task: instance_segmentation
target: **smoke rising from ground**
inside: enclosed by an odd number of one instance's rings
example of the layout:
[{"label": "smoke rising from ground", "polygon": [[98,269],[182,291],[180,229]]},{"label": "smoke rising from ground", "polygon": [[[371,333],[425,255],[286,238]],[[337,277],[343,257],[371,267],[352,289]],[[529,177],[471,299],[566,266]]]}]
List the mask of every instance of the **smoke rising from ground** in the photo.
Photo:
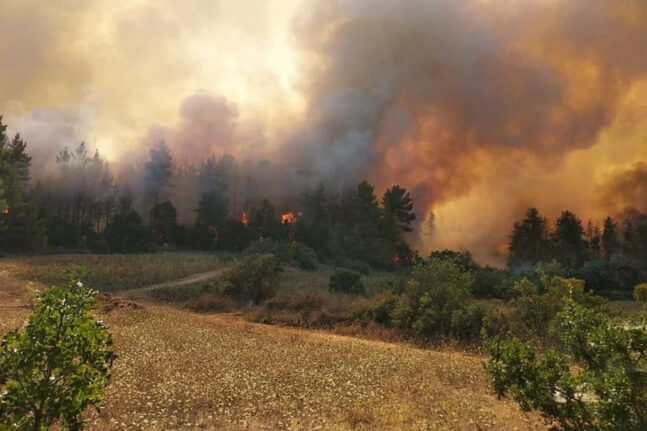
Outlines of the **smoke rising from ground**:
[{"label": "smoke rising from ground", "polygon": [[[115,170],[134,172],[142,168],[151,146],[164,139],[179,165],[197,164],[213,155],[231,154],[239,161],[238,207],[244,199],[253,199],[244,189],[251,181],[258,196],[265,194],[285,205],[302,189],[322,182],[334,192],[365,178],[382,189],[395,183],[411,189],[422,222],[435,213],[433,233],[420,235],[415,244],[423,250],[439,247],[470,248],[482,262],[500,263],[509,228],[528,206],[537,206],[550,217],[567,208],[593,218],[618,213],[642,196],[638,162],[647,162],[647,103],[647,56],[639,55],[647,44],[647,4],[641,0],[471,1],[376,0],[303,2],[241,2],[239,8],[195,0],[180,10],[173,2],[142,2],[137,6],[119,8],[106,1],[90,5],[51,1],[39,8],[15,6],[0,19],[18,34],[9,38],[2,57],[18,59],[0,79],[0,109],[7,109],[12,130],[22,130],[38,159],[47,160],[70,139],[83,138],[105,150]],[[29,50],[18,39],[21,20],[30,15],[62,24],[39,26],[30,40],[52,40],[51,50]],[[86,42],[71,46],[61,35],[66,28]],[[46,143],[44,124],[52,123],[51,143]],[[625,170],[629,179],[612,179]],[[54,71],[45,77],[32,69]],[[607,197],[615,193],[623,197],[616,201]],[[23,48],[29,57],[15,56]],[[45,88],[41,101],[36,89]],[[101,16],[101,26],[90,25]]]}]

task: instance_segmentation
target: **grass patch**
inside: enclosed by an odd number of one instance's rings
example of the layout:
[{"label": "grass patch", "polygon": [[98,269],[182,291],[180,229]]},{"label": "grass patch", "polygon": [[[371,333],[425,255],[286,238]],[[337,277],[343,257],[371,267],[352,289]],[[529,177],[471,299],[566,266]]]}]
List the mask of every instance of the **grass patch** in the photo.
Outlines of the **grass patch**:
[{"label": "grass patch", "polygon": [[112,292],[131,289],[164,282],[181,278],[194,274],[217,269],[223,265],[222,261],[217,255],[201,253],[160,253],[158,254],[99,255],[59,255],[0,261],[0,268],[7,270],[14,276],[26,280],[39,282],[49,286],[60,282],[63,268],[86,266],[91,270],[90,274],[84,280],[95,289]]}]

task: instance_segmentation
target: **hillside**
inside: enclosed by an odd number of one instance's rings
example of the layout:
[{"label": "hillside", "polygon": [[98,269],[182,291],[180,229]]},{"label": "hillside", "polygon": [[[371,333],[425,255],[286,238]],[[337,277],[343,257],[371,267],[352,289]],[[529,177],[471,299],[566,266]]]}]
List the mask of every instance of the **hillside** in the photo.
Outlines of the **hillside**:
[{"label": "hillside", "polygon": [[[406,346],[370,341],[318,332],[255,324],[243,321],[234,314],[203,315],[151,303],[139,304],[104,295],[105,310],[100,312],[100,318],[106,321],[114,335],[116,350],[119,356],[114,368],[114,380],[107,390],[105,408],[100,414],[90,413],[91,430],[182,429],[506,429],[514,430],[545,429],[536,416],[522,414],[514,403],[497,400],[488,390],[481,364],[482,358],[459,352],[422,350]],[[5,270],[0,277],[0,333],[19,326],[28,312],[26,283],[10,276]]]}]

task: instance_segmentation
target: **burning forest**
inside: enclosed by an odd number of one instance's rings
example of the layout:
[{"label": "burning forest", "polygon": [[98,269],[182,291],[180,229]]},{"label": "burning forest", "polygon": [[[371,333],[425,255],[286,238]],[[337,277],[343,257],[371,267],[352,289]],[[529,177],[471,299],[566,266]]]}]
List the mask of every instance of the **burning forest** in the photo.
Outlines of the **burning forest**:
[{"label": "burning forest", "polygon": [[[31,0],[5,0],[0,5],[0,191],[0,429],[273,429],[537,429],[643,431],[647,429],[647,0]],[[523,415],[514,403],[495,403],[493,392],[541,415]],[[115,389],[102,396],[115,360]]]},{"label": "burning forest", "polygon": [[[240,9],[216,11],[199,0],[182,15],[173,2],[144,2],[125,10],[105,1],[81,5],[13,5],[0,19],[5,58],[15,58],[29,49],[29,61],[17,62],[0,76],[0,110],[7,125],[3,147],[29,158],[18,167],[19,187],[6,178],[4,188],[17,188],[34,206],[16,209],[57,228],[47,234],[49,244],[70,246],[104,231],[126,201],[152,230],[158,218],[170,218],[191,231],[197,225],[221,239],[229,235],[212,220],[237,219],[244,228],[271,205],[280,224],[307,225],[309,214],[302,200],[322,185],[329,211],[366,179],[380,196],[395,184],[405,189],[415,203],[415,220],[402,236],[411,249],[426,254],[435,249],[470,249],[479,262],[500,266],[507,262],[510,228],[530,206],[542,209],[552,220],[568,209],[599,228],[607,215],[622,222],[631,211],[645,212],[644,196],[647,129],[644,122],[647,66],[646,56],[636,55],[647,42],[647,9],[643,2],[565,1],[513,3],[498,1],[318,2],[312,3],[270,1],[261,9],[252,2],[242,2]],[[36,26],[27,47],[19,31],[26,16],[44,25]],[[153,205],[168,201],[172,206],[152,215]],[[101,25],[82,25],[100,16]],[[72,49],[70,38],[85,41]],[[202,19],[186,21],[198,11]],[[348,215],[332,214],[341,221]]]}]

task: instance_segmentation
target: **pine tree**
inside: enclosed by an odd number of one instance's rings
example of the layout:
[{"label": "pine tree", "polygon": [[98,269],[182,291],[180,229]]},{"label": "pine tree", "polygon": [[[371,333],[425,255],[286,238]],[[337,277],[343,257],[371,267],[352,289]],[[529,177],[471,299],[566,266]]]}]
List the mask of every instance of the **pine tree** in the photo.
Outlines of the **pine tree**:
[{"label": "pine tree", "polygon": [[534,264],[543,260],[549,256],[549,242],[547,221],[541,217],[536,208],[529,208],[523,220],[514,224],[513,231],[510,236],[508,265],[511,267],[526,264]]},{"label": "pine tree", "polygon": [[585,260],[586,248],[586,242],[583,238],[584,232],[581,221],[571,211],[563,211],[556,223],[556,228],[553,237],[558,261],[568,267],[575,268],[582,266]]},{"label": "pine tree", "polygon": [[611,217],[607,217],[604,221],[603,227],[603,231],[601,241],[601,245],[603,253],[603,256],[606,261],[609,261],[611,256],[615,253],[619,251],[620,247],[620,242],[618,237],[617,224]]},{"label": "pine tree", "polygon": [[150,158],[147,164],[144,179],[145,198],[150,205],[154,205],[161,201],[168,198],[167,193],[171,183],[173,164],[173,158],[169,148],[162,140],[158,145],[150,150]]}]

